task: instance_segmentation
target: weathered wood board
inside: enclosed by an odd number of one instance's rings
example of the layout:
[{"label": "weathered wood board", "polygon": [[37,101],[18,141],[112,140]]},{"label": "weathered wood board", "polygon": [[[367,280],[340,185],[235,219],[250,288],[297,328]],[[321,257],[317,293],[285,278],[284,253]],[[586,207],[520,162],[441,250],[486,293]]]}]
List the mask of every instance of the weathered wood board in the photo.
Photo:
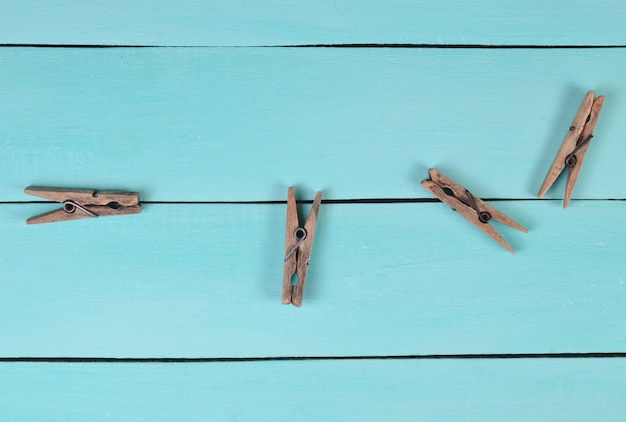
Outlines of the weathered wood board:
[{"label": "weathered wood board", "polygon": [[[269,1],[61,1],[50,3],[28,0],[4,4],[0,18],[0,413],[2,420],[479,420],[622,420],[625,413],[626,231],[626,146],[620,128],[625,109],[626,5],[612,0],[514,3],[490,0],[429,2]],[[24,220],[61,204],[44,204],[22,191],[30,185],[141,191],[143,213],[131,216],[27,226]],[[287,187],[293,185],[305,203],[320,189],[324,193],[302,309],[281,305]],[[607,99],[568,210],[562,210],[563,177],[541,202],[534,198],[584,95],[590,88]],[[493,224],[517,252],[514,257],[418,185],[430,166],[437,168],[529,229],[526,234]]]}]

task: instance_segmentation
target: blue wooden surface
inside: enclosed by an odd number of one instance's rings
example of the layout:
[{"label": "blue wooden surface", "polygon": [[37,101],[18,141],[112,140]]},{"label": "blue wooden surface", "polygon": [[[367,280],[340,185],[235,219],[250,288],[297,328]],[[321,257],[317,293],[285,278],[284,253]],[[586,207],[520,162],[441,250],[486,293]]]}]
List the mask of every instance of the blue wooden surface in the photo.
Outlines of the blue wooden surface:
[{"label": "blue wooden surface", "polygon": [[120,0],[98,0],[94,1],[66,0],[43,2],[36,0],[9,0],[4,2],[0,22],[0,43],[25,44],[185,45],[202,46],[283,45],[333,43],[384,43],[562,45],[625,45],[626,41],[623,24],[626,19],[626,9],[621,1],[601,0],[591,3],[580,0],[530,0],[522,2],[505,2],[497,0],[446,1],[402,0],[381,1],[319,0],[273,0],[258,2],[243,0],[221,0],[211,1],[187,0],[174,2],[161,0],[138,0],[131,2]]},{"label": "blue wooden surface", "polygon": [[[402,355],[625,353],[625,201],[626,183],[622,158],[626,152],[619,124],[624,113],[624,48],[256,48],[261,45],[393,43],[603,47],[626,44],[623,28],[626,6],[610,0],[553,2],[361,2],[176,2],[60,1],[50,5],[31,0],[5,3],[0,19],[0,228],[0,361],[0,414],[3,420],[505,420],[622,420],[625,358],[443,359],[388,360],[370,357]],[[484,198],[514,199],[492,203],[531,230],[526,234],[496,226],[517,252],[513,257],[441,203],[322,204],[303,309],[280,305],[285,204],[235,204],[228,201],[284,201],[287,186],[295,184],[303,200],[322,190],[326,199],[431,198],[418,184],[433,165]],[[141,215],[26,227],[23,220],[56,205],[32,203],[22,190],[29,184],[139,190],[147,203]],[[544,201],[532,200],[587,89],[608,96],[569,210],[561,210],[562,180]],[[71,363],[62,358],[253,358],[298,356],[334,358],[354,355],[365,360],[339,360],[178,363]],[[8,44],[153,45],[157,48],[10,48]],[[50,358],[48,363],[18,362],[28,356]]]},{"label": "blue wooden surface", "polygon": [[1,295],[0,320],[9,322],[0,331],[0,356],[177,357],[342,356],[415,354],[609,352],[626,350],[626,323],[625,218],[625,201],[577,201],[564,211],[558,201],[498,201],[495,206],[531,229],[528,234],[495,225],[518,253],[512,255],[443,204],[322,204],[303,308],[280,305],[286,205],[147,205],[140,215],[34,226],[23,224],[26,217],[51,209],[56,205],[4,205],[0,254],[5,280]]},{"label": "blue wooden surface", "polygon": [[626,361],[621,359],[524,360],[360,361],[216,363],[200,364],[87,364],[7,363],[0,365],[0,410],[7,421],[39,420],[62,421],[146,421],[267,420],[276,421],[305,420],[412,421],[416,420],[521,421],[535,420],[564,421],[622,421],[626,410],[623,398]]},{"label": "blue wooden surface", "polygon": [[[431,197],[417,182],[427,176],[427,167],[449,167],[451,177],[484,198],[534,198],[588,88],[608,97],[573,197],[590,199],[626,198],[626,167],[622,165],[625,148],[619,117],[626,113],[624,73],[626,50],[574,50],[300,49],[201,48],[197,49],[43,49],[7,48],[0,50],[0,80],[0,139],[3,165],[0,169],[0,201],[32,200],[22,190],[29,184],[139,190],[146,201],[240,201],[285,200],[285,185],[297,184],[306,198],[323,189],[325,199]],[[548,197],[563,198],[562,183],[548,193]]]}]

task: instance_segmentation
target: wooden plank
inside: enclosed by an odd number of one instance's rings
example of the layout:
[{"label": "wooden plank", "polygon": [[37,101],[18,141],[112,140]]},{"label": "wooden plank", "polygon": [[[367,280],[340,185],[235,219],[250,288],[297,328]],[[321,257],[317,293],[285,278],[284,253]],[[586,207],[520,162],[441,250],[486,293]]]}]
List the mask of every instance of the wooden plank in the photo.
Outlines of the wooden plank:
[{"label": "wooden plank", "polygon": [[0,356],[205,357],[324,356],[484,353],[612,352],[625,350],[626,253],[626,201],[575,201],[564,211],[558,201],[497,201],[495,206],[530,229],[528,235],[497,224],[497,229],[517,252],[513,256],[442,203],[360,204],[322,204],[302,309],[281,305],[286,205],[146,205],[140,215],[27,226],[25,218],[54,208],[49,204],[2,205],[0,256],[3,286],[0,290]]},{"label": "wooden plank", "polygon": [[[619,117],[626,114],[624,70],[626,50],[578,49],[552,50],[315,49],[196,48],[180,49],[0,49],[0,185],[0,201],[31,200],[21,191],[28,185],[127,190],[141,192],[145,201],[238,201],[285,200],[285,185],[296,185],[312,193],[322,189],[325,199],[432,197],[418,184],[430,167],[437,167],[482,198],[534,198],[588,88],[608,97],[574,193],[574,198],[626,198],[626,168],[621,161],[626,152]],[[547,196],[562,199],[564,187],[561,179]]]},{"label": "wooden plank", "polygon": [[363,421],[464,420],[501,421],[504,414],[511,421],[544,420],[586,421],[591,420],[620,421],[625,413],[626,363],[624,359],[545,359],[541,360],[345,361],[267,362],[192,364],[120,364],[0,363],[0,410],[6,420],[140,420],[163,421],[246,420],[264,421],[291,420],[356,420]]},{"label": "wooden plank", "polygon": [[509,1],[485,0],[461,1],[457,0],[437,1],[390,0],[383,3],[370,0],[356,2],[347,0],[279,1],[220,0],[208,2],[188,0],[174,2],[138,0],[133,2],[118,0],[94,1],[62,0],[51,3],[38,0],[6,1],[0,19],[0,43],[36,44],[181,45],[205,46],[280,45],[332,43],[404,43],[459,44],[626,45],[623,23],[626,19],[626,8],[622,2],[599,0],[591,5],[580,0],[554,1],[529,0],[522,3]]}]

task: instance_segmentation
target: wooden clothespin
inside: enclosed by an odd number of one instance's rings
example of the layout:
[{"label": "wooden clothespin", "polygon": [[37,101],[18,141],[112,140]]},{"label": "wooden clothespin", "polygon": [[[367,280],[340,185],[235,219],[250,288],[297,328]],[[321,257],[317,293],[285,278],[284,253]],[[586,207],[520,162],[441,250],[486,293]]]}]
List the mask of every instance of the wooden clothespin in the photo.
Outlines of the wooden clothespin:
[{"label": "wooden clothespin", "polygon": [[[299,307],[302,305],[304,291],[308,269],[309,261],[311,255],[319,209],[321,204],[322,192],[317,193],[304,227],[300,227],[296,203],[295,195],[293,186],[288,188],[288,198],[285,253],[284,268],[282,304],[292,304]],[[291,284],[291,280],[294,274],[297,274],[298,281],[296,285]]]},{"label": "wooden clothespin", "polygon": [[422,185],[454,210],[458,212],[469,221],[496,241],[510,252],[514,254],[514,251],[505,241],[500,235],[488,222],[492,219],[498,221],[508,226],[526,233],[528,230],[479,198],[475,196],[466,189],[445,176],[432,167],[429,171],[430,179],[426,179],[421,182]]},{"label": "wooden clothespin", "polygon": [[563,171],[565,167],[569,167],[564,197],[563,207],[567,208],[575,186],[578,177],[590,142],[602,107],[605,99],[604,95],[594,99],[594,91],[588,91],[582,104],[579,109],[558,153],[538,193],[538,197],[542,198]]},{"label": "wooden clothespin", "polygon": [[139,201],[139,193],[135,192],[103,191],[84,189],[58,188],[35,187],[30,186],[25,189],[25,193],[39,197],[62,203],[62,208],[28,219],[26,224],[35,224],[66,221],[97,217],[136,214],[141,213],[141,207]]}]

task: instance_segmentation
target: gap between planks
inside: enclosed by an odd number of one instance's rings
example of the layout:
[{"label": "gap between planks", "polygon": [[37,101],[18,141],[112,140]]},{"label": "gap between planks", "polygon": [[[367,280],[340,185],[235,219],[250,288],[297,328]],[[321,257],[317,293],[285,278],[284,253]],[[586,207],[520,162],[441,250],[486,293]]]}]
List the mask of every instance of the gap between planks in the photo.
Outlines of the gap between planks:
[{"label": "gap between planks", "polygon": [[347,44],[305,44],[283,45],[245,45],[233,46],[225,45],[221,46],[211,45],[136,45],[129,44],[127,45],[105,44],[50,44],[36,43],[32,44],[14,43],[2,43],[0,48],[69,48],[82,49],[125,48],[347,48],[356,49],[360,48],[379,49],[621,49],[626,48],[626,45],[546,45],[532,44],[528,45],[520,44],[497,44],[493,45],[487,44],[443,44],[379,43]]},{"label": "gap between planks", "polygon": [[[436,203],[441,201],[436,198],[365,198],[363,199],[332,199],[322,200],[322,204],[382,204],[405,203]],[[287,200],[261,201],[140,201],[141,204],[156,205],[282,205],[287,205]],[[480,198],[485,202],[520,201],[527,202],[534,201],[562,201],[562,198]],[[56,204],[56,202],[48,201],[0,201],[0,205],[42,204]],[[626,198],[580,198],[578,199],[571,199],[571,201],[626,201]],[[313,200],[298,200],[297,204],[312,204]]]},{"label": "gap between planks", "polygon": [[590,352],[588,353],[529,353],[507,354],[468,354],[420,355],[346,356],[291,356],[226,358],[222,357],[210,358],[125,358],[83,357],[4,357],[0,358],[0,363],[31,363],[35,362],[44,363],[209,363],[232,362],[256,362],[279,361],[336,361],[377,360],[487,360],[512,359],[603,359],[626,358],[626,352]]}]

